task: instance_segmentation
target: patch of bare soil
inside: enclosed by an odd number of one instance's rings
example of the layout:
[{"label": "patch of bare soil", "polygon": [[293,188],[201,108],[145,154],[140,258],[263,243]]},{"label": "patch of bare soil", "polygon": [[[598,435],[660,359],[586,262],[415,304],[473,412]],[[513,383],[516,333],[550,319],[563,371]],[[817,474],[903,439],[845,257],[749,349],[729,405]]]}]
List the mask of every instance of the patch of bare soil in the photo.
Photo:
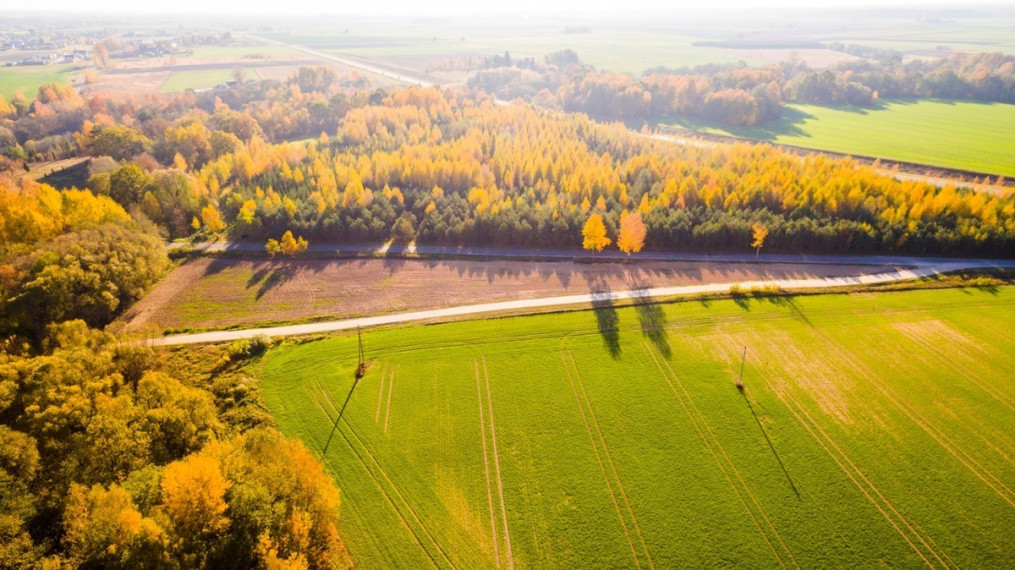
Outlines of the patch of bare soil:
[{"label": "patch of bare soil", "polygon": [[885,268],[870,266],[783,264],[772,265],[681,262],[659,262],[580,264],[569,262],[373,259],[270,261],[201,258],[188,262],[173,271],[121,318],[131,330],[149,330],[220,327],[321,318],[345,318],[461,305],[612,290],[755,280],[842,276],[879,272]]}]

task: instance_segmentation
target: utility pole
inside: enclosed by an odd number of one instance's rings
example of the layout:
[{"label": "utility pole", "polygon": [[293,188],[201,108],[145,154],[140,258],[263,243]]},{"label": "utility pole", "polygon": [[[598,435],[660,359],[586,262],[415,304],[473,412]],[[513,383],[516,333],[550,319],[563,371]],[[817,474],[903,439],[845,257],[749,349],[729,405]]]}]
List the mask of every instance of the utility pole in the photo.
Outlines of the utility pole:
[{"label": "utility pole", "polygon": [[746,358],[747,346],[745,345],[742,357],[741,369],[738,377],[736,386],[739,390],[743,391],[744,387],[742,381],[743,372]]},{"label": "utility pole", "polygon": [[355,375],[357,380],[362,378],[365,374],[366,365],[365,360],[365,355],[362,340],[361,329],[357,326],[358,344],[358,362]]},{"label": "utility pole", "polygon": [[358,361],[353,384],[333,424],[333,428],[330,433],[327,441],[322,451],[322,458],[324,458],[332,440],[335,432],[338,428],[341,419],[355,389],[358,383],[364,376],[366,367],[365,360],[365,354],[362,341],[361,329],[357,326],[358,346]]}]

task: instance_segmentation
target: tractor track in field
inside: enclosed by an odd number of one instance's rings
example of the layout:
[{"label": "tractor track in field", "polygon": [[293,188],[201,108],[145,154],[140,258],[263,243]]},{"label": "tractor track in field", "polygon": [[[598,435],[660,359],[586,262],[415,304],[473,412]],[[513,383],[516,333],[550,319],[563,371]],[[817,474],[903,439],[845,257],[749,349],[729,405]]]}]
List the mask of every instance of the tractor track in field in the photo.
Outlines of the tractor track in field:
[{"label": "tractor track in field", "polygon": [[500,500],[501,513],[506,545],[509,568],[513,570],[515,565],[510,535],[510,530],[508,525],[502,478],[499,459],[499,452],[497,443],[489,376],[485,359],[485,357],[481,356],[486,386],[487,408],[489,419],[495,469]]},{"label": "tractor track in field", "polygon": [[380,386],[375,414],[375,423],[380,423],[380,413],[383,401],[383,397],[384,391],[385,381],[388,365],[387,363],[384,363],[382,367],[380,375],[381,379]]},{"label": "tractor track in field", "polygon": [[499,544],[491,481],[489,463],[489,456],[488,452],[485,419],[483,408],[483,402],[481,382],[480,378],[478,361],[474,358],[474,363],[481,428],[481,438],[483,454],[485,482],[487,494],[491,526],[491,536],[494,548],[494,554],[498,566],[500,566],[500,561]]},{"label": "tractor track in field", "polygon": [[393,364],[391,368],[388,384],[388,393],[385,413],[384,426],[384,433],[388,432],[392,396],[396,373],[400,367]]},{"label": "tractor track in field", "polygon": [[964,369],[955,359],[934,348],[929,342],[908,331],[901,330],[896,328],[903,336],[946,365],[954,371],[982,390],[994,399],[1015,413],[1015,404],[1009,396],[993,388],[989,387],[989,384],[977,375]]},{"label": "tractor track in field", "polygon": [[[342,430],[338,432],[356,456],[359,462],[394,509],[403,523],[414,537],[420,547],[436,568],[440,568],[440,565],[423,543],[419,536],[399,509],[379,478],[369,466],[372,465],[388,485],[410,514],[415,522],[430,540],[450,567],[457,568],[448,554],[427,528],[418,514],[394,482],[374,455],[370,452],[369,448],[356,432],[347,418],[342,418],[343,424],[347,427],[349,432],[362,449],[362,453],[356,449],[351,440]],[[315,401],[331,422],[335,420],[324,408],[311,389],[311,394]],[[370,461],[368,463],[363,457],[364,453]]]},{"label": "tractor track in field", "polygon": [[[827,454],[870,502],[884,517],[928,567],[935,568],[928,555],[936,559],[943,568],[959,568],[934,541],[920,531],[903,515],[895,507],[863,472],[820,426],[797,399],[788,392],[780,392],[766,372],[760,368],[753,366],[767,388],[772,391]],[[914,539],[926,549],[926,553],[915,543]],[[902,527],[909,529],[908,534]]]},{"label": "tractor track in field", "polygon": [[854,358],[834,339],[823,331],[816,331],[817,335],[823,338],[840,360],[846,363],[872,385],[890,402],[965,467],[1012,507],[1015,507],[1015,494],[1003,481],[982,465],[960,445],[955,442],[942,430],[924,416],[886,384],[880,381],[877,376]]},{"label": "tractor track in field", "polygon": [[605,482],[616,512],[617,516],[630,548],[636,566],[640,569],[641,563],[633,540],[624,517],[611,482],[594,436],[571,373],[570,366],[562,349],[560,354],[570,383],[583,420],[584,425]]},{"label": "tractor track in field", "polygon": [[[344,434],[340,434],[354,454],[360,464],[374,482],[376,487],[387,501],[405,528],[413,537],[420,549],[426,556],[435,568],[440,568],[440,566],[429,551],[427,550],[419,536],[409,523],[388,492],[369,468],[360,455],[353,447],[351,442]],[[325,409],[312,389],[308,386],[310,394],[315,403],[332,424],[334,420],[329,412]]]},{"label": "tractor track in field", "polygon": [[655,568],[649,549],[625,488],[620,477],[594,410],[579,369],[571,350],[567,349],[568,355],[578,383],[585,400],[589,413],[602,444],[604,453],[625,504],[633,526],[644,551],[650,568]]},{"label": "tractor track in field", "polygon": [[[801,568],[797,560],[767,513],[742,476],[709,424],[704,414],[697,408],[679,377],[662,355],[657,355],[647,343],[643,342],[643,347],[656,365],[662,376],[692,423],[702,442],[706,446],[743,506],[750,516],[782,567],[787,569],[787,565],[782,555],[772,542],[771,538],[744,497],[730,473],[731,470],[753,504],[795,566]],[[679,385],[685,397],[680,396],[671,380],[671,378]],[[715,450],[717,447],[729,466],[729,471]],[[659,359],[667,366],[665,371]],[[713,443],[710,443],[705,431]]]}]

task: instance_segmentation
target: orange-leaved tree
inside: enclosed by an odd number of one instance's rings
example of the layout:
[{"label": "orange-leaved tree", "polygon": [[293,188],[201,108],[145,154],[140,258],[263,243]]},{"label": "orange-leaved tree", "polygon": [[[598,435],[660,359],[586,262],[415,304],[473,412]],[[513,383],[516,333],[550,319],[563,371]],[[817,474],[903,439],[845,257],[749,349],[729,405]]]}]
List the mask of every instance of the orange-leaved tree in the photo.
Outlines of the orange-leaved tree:
[{"label": "orange-leaved tree", "polygon": [[646,229],[640,212],[632,213],[625,212],[621,216],[619,233],[617,243],[619,249],[629,255],[638,252],[643,248],[646,235]]},{"label": "orange-leaved tree", "polygon": [[597,214],[592,214],[587,221],[582,230],[583,240],[583,248],[590,251],[598,252],[611,243],[610,239],[606,234],[606,229],[601,215]]}]

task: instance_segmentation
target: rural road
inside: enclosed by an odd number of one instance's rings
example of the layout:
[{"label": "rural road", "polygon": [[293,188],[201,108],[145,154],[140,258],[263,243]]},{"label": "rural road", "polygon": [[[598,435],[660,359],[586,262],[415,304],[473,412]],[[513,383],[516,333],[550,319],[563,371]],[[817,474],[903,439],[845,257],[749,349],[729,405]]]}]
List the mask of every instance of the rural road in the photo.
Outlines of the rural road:
[{"label": "rural road", "polygon": [[430,87],[436,85],[432,81],[415,75],[411,72],[390,69],[364,62],[358,59],[331,54],[312,49],[296,44],[290,44],[254,35],[246,36],[260,42],[284,47],[299,51],[326,61],[330,61],[371,73],[383,77],[408,84],[413,84],[423,87]]},{"label": "rural road", "polygon": [[[729,291],[731,283],[652,288],[542,298],[466,305],[446,308],[294,325],[174,335],[153,339],[152,344],[159,346],[224,342],[264,335],[271,337],[286,337],[353,329],[359,327],[367,327],[527,309],[607,303],[623,300],[635,300],[708,293],[720,293]],[[958,270],[980,268],[1015,268],[1015,261],[965,260],[940,260],[932,261],[924,259],[909,269],[893,269],[880,273],[846,277],[752,281],[737,284],[746,289],[753,287],[776,286],[784,290],[815,289],[876,284],[915,279]],[[896,265],[882,261],[882,265]],[[862,258],[867,259],[889,259],[885,258]]]}]

